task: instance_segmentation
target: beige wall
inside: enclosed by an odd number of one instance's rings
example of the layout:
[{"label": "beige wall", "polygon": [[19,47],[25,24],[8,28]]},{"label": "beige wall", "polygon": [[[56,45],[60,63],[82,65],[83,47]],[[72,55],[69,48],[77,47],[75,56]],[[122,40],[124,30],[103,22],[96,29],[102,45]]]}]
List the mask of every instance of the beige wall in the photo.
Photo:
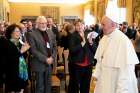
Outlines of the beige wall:
[{"label": "beige wall", "polygon": [[40,15],[40,6],[55,6],[60,7],[60,20],[61,22],[61,17],[64,16],[78,16],[79,18],[83,18],[83,10],[82,5],[76,5],[60,4],[43,4],[39,3],[41,4],[31,3],[30,4],[24,3],[10,3],[10,22],[13,23],[15,22],[19,22],[22,16],[36,16]]}]

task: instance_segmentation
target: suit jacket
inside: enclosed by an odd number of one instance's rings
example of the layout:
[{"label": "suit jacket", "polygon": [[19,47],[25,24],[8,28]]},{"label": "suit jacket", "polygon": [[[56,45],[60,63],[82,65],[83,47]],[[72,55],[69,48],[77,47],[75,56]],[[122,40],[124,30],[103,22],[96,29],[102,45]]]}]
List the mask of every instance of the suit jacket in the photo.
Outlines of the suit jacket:
[{"label": "suit jacket", "polygon": [[86,45],[85,43],[84,47],[82,47],[81,42],[82,42],[81,39],[80,34],[79,36],[78,32],[75,31],[74,33],[70,34],[69,39],[69,61],[72,63],[78,62],[82,62],[84,57],[87,56],[88,60],[90,63],[91,65],[93,63],[94,57],[94,53],[96,50],[95,46],[93,45],[91,46],[86,39]]},{"label": "suit jacket", "polygon": [[[29,32],[29,36],[28,41],[31,47],[30,50],[32,55],[31,62],[31,66],[33,71],[38,71],[36,72],[42,71],[40,72],[47,70],[45,69],[49,66],[51,66],[47,64],[46,61],[46,60],[48,53],[46,46],[46,42],[45,42],[41,33],[37,28],[36,30],[30,33]],[[53,56],[52,52],[53,54],[52,50],[53,48],[52,41],[52,37],[53,37],[51,33],[49,32],[47,32],[49,37],[50,43],[51,56],[52,54]]]},{"label": "suit jacket", "polygon": [[57,45],[56,34],[52,31],[54,30],[50,31],[48,29],[47,33],[49,37],[50,44],[52,49],[51,48],[52,56],[55,60],[56,57],[57,51]]},{"label": "suit jacket", "polygon": [[127,32],[125,33],[128,37],[130,39],[134,39],[135,41],[136,32],[137,31],[130,28],[127,28]]},{"label": "suit jacket", "polygon": [[57,27],[52,26],[52,32],[54,33],[57,45],[59,45],[60,41],[60,39],[59,32]]}]

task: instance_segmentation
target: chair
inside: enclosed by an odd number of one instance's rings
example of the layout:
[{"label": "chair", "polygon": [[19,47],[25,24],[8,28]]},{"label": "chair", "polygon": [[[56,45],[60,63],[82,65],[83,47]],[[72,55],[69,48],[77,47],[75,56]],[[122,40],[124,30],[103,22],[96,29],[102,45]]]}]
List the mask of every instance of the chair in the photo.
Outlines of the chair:
[{"label": "chair", "polygon": [[69,50],[64,50],[63,55],[64,53],[64,68],[65,80],[65,89],[67,93],[69,81],[69,76],[68,63]]}]

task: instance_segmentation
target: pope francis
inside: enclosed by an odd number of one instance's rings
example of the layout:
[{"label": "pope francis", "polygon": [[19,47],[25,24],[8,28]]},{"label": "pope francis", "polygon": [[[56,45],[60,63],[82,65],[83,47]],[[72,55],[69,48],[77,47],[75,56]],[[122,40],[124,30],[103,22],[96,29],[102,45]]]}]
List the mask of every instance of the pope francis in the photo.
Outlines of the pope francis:
[{"label": "pope francis", "polygon": [[95,57],[97,59],[97,63],[94,74],[93,75],[94,78],[92,79],[96,80],[96,84],[94,93],[138,93],[137,82],[135,74],[135,64],[138,64],[139,62],[133,46],[131,42],[127,37],[127,36],[117,29],[117,25],[115,21],[111,18],[107,16],[104,16],[102,19],[101,23],[104,35],[100,42],[96,52]]}]

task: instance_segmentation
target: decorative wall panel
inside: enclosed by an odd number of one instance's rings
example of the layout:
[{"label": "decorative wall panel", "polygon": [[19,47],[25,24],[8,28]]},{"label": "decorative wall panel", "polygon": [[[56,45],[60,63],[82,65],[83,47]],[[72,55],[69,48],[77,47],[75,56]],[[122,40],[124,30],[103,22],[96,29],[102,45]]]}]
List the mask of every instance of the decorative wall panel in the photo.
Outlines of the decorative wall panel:
[{"label": "decorative wall panel", "polygon": [[53,6],[41,6],[41,14],[44,16],[48,17],[49,16],[53,18],[54,20],[54,22],[59,23],[59,17],[60,19],[59,14],[59,7]]}]

